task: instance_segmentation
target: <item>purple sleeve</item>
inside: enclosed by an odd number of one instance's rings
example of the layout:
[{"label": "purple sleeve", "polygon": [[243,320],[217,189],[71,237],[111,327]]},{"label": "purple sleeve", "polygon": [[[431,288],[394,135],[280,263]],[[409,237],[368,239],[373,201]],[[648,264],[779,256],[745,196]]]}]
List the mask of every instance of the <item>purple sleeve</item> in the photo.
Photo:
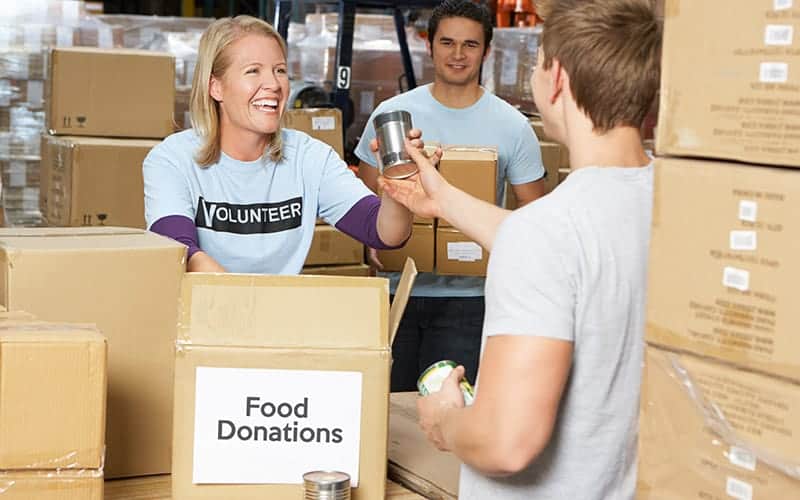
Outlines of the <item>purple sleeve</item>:
[{"label": "purple sleeve", "polygon": [[182,215],[170,215],[159,219],[151,225],[150,231],[157,233],[175,240],[187,246],[188,250],[187,261],[195,253],[200,250],[198,242],[198,236],[195,224],[190,218]]},{"label": "purple sleeve", "polygon": [[377,218],[381,203],[379,198],[374,195],[368,195],[357,202],[350,209],[338,222],[335,226],[338,230],[346,234],[372,248],[382,250],[399,248],[405,245],[406,241],[397,246],[388,246],[380,239],[377,228]]}]

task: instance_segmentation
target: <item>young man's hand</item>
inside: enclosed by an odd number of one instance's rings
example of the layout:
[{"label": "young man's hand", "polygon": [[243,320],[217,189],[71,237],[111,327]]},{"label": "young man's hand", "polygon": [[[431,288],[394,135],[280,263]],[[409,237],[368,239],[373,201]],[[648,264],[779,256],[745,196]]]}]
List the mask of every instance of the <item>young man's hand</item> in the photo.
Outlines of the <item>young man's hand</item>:
[{"label": "young man's hand", "polygon": [[459,385],[464,376],[464,366],[459,366],[454,369],[443,383],[441,390],[428,396],[417,399],[417,406],[419,418],[419,425],[426,434],[428,438],[440,451],[451,451],[443,436],[442,423],[447,411],[456,408],[461,408],[465,406],[463,394]]},{"label": "young man's hand", "polygon": [[379,186],[393,199],[405,206],[418,216],[432,218],[441,216],[441,211],[440,197],[449,185],[436,169],[435,165],[441,157],[442,151],[439,147],[430,158],[426,157],[423,152],[416,148],[412,142],[406,140],[406,150],[419,169],[418,173],[406,179],[401,180],[382,177],[378,179]]}]

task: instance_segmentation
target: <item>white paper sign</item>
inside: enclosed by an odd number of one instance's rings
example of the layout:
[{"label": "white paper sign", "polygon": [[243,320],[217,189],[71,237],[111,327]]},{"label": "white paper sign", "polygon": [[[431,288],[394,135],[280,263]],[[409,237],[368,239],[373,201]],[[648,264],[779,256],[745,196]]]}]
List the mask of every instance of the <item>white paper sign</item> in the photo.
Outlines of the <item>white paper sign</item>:
[{"label": "white paper sign", "polygon": [[767,25],[765,31],[765,45],[789,46],[792,45],[793,37],[793,25]]},{"label": "white paper sign", "polygon": [[730,232],[729,241],[731,250],[742,251],[755,251],[757,248],[757,236],[755,231],[745,230],[734,230]]},{"label": "white paper sign", "polygon": [[335,130],[335,118],[332,116],[323,116],[321,117],[312,117],[312,130]]},{"label": "white paper sign", "polygon": [[789,68],[788,63],[778,62],[765,62],[760,64],[759,77],[759,81],[763,83],[786,83],[788,79]]},{"label": "white paper sign", "polygon": [[749,272],[746,270],[738,269],[727,265],[723,270],[723,285],[732,288],[742,291],[749,291]]},{"label": "white paper sign", "polygon": [[462,262],[474,262],[482,260],[482,248],[477,243],[471,242],[448,242],[447,247],[447,255],[449,260],[454,260]]},{"label": "white paper sign", "polygon": [[196,373],[193,484],[301,484],[303,473],[314,470],[336,470],[349,473],[353,487],[358,485],[362,386],[362,374],[357,372],[252,369],[198,367]]}]

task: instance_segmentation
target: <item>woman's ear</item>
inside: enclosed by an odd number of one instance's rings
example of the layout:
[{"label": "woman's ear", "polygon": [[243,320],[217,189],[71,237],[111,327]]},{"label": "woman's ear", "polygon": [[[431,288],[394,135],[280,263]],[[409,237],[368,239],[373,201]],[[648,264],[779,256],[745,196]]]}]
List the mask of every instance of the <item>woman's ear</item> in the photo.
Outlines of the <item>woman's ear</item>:
[{"label": "woman's ear", "polygon": [[221,80],[217,78],[212,75],[210,79],[209,86],[209,93],[212,98],[218,102],[222,102],[223,100],[222,84]]}]

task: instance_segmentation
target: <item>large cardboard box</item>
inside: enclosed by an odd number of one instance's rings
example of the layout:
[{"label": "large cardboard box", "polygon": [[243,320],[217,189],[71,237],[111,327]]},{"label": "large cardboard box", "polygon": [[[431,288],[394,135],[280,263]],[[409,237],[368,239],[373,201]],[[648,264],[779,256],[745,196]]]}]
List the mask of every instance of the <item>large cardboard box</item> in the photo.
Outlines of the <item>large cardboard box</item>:
[{"label": "large cardboard box", "polygon": [[285,127],[302,131],[314,138],[319,140],[329,145],[336,151],[340,158],[344,158],[342,115],[338,108],[301,108],[297,109],[290,109],[285,112],[283,118]]},{"label": "large cardboard box", "polygon": [[108,340],[108,379],[106,451],[106,477],[116,477],[166,473],[170,471],[173,364],[180,282],[185,270],[185,246],[164,237],[136,229],[95,227],[78,228],[0,229],[0,301],[11,310],[25,310],[45,321],[95,323]]},{"label": "large cardboard box", "polygon": [[341,470],[352,475],[354,500],[380,499],[385,497],[391,336],[397,327],[416,272],[410,261],[390,312],[388,281],[382,278],[187,274],[183,284],[179,340],[176,351],[174,443],[172,487],[174,499],[255,499],[294,500],[302,495],[302,474],[313,469]]},{"label": "large cardboard box", "polygon": [[0,469],[8,470],[37,469],[101,469],[104,461],[106,395],[106,340],[93,325],[76,325],[19,320],[8,320],[0,324]]},{"label": "large cardboard box", "polygon": [[365,264],[355,264],[351,265],[329,266],[315,266],[305,267],[302,269],[301,274],[344,276],[357,276],[366,277],[370,276],[370,266]]},{"label": "large cardboard box", "polygon": [[417,268],[420,272],[434,272],[435,231],[433,225],[419,225],[415,224],[412,229],[412,235],[406,243],[404,247],[393,250],[381,250],[377,252],[378,258],[383,266],[382,271],[401,271],[407,258],[411,258],[415,261]]},{"label": "large cardboard box", "polygon": [[17,471],[0,471],[0,496],[5,500],[103,500],[104,494],[104,484],[102,471],[86,470],[81,472],[69,471],[31,471],[27,472]]},{"label": "large cardboard box", "polygon": [[795,223],[800,217],[800,173],[795,170],[664,158],[656,159],[652,236],[650,250],[646,338],[652,342],[732,362],[748,368],[800,380],[800,339],[795,332],[800,320],[800,308],[796,306],[797,284],[800,279],[800,227]]},{"label": "large cardboard box", "polygon": [[175,94],[175,79],[174,58],[171,54],[126,49],[59,48],[51,50],[49,62],[49,77],[46,88],[46,127],[51,134],[66,135],[142,138],[162,138],[174,132],[173,118]]},{"label": "large cardboard box", "polygon": [[800,497],[800,385],[746,371],[694,356],[648,347],[642,389],[639,435],[639,455],[637,500],[664,500],[698,498],[711,499],[787,499]]},{"label": "large cardboard box", "polygon": [[52,226],[91,226],[102,225],[145,228],[144,213],[142,164],[146,155],[159,142],[148,140],[53,136],[45,135],[43,141],[44,154],[41,166],[42,184],[46,189],[41,192],[44,219]]},{"label": "large cardboard box", "polygon": [[363,263],[363,256],[364,248],[362,244],[348,235],[331,226],[325,225],[315,225],[314,236],[305,263],[306,266],[357,264]]},{"label": "large cardboard box", "polygon": [[[444,149],[442,158],[439,163],[439,170],[442,176],[455,187],[479,199],[496,205],[497,189],[497,148],[466,146],[452,146]],[[438,223],[439,227],[452,226],[446,220],[440,219]]]},{"label": "large cardboard box", "polygon": [[[545,176],[543,180],[545,194],[549,193],[555,189],[562,179],[559,173],[563,160],[563,153],[564,147],[558,143],[546,142],[540,142],[540,146],[542,161],[545,171]],[[505,208],[511,210],[519,208],[511,183],[506,182],[506,193]]]},{"label": "large cardboard box", "polygon": [[430,442],[420,427],[416,404],[419,394],[415,392],[391,393],[390,403],[389,444],[389,475],[391,479],[421,494],[426,498],[434,498],[444,500],[455,500],[458,496],[459,481],[461,461],[451,453],[438,450]]},{"label": "large cardboard box", "polygon": [[477,276],[486,276],[489,257],[489,253],[477,243],[471,240],[461,232],[453,228],[439,227],[436,231],[436,273],[442,275]]},{"label": "large cardboard box", "polygon": [[[800,53],[797,49],[797,37],[800,30],[800,3],[781,0],[666,0],[659,120],[657,130],[657,152],[661,154],[729,159],[766,164],[800,166],[800,70]],[[714,22],[722,12],[737,12],[735,18],[726,18],[724,22]]]}]

